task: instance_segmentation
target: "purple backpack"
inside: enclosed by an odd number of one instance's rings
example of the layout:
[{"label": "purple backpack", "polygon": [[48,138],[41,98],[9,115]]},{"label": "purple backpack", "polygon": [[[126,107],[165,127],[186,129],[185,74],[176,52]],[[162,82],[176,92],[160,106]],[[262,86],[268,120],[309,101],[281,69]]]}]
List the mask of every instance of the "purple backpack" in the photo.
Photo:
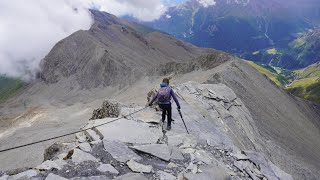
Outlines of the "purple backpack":
[{"label": "purple backpack", "polygon": [[171,100],[171,93],[170,95],[171,90],[170,87],[163,87],[159,89],[158,94],[158,101],[161,102],[170,102]]}]

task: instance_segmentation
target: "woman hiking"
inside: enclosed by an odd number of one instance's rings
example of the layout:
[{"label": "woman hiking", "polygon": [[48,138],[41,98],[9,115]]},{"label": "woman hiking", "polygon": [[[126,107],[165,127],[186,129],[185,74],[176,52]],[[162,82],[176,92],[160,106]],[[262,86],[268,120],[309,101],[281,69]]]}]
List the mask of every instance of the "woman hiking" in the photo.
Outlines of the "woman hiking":
[{"label": "woman hiking", "polygon": [[164,124],[166,114],[167,116],[167,130],[171,130],[172,114],[171,97],[173,98],[176,104],[178,109],[180,109],[181,108],[178,100],[174,92],[169,86],[169,80],[168,78],[164,78],[162,83],[160,85],[161,88],[158,90],[156,94],[149,103],[149,104],[147,105],[152,106],[153,103],[157,98],[159,106],[162,110],[162,121]]}]

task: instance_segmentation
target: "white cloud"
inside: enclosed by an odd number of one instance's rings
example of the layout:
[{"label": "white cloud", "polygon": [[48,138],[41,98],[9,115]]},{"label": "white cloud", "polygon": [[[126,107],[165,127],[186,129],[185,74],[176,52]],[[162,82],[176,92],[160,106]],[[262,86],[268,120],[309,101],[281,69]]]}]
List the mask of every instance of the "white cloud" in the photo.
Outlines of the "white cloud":
[{"label": "white cloud", "polygon": [[142,21],[150,21],[154,20],[158,18],[163,14],[164,14],[167,9],[167,8],[162,0],[93,0],[94,3],[99,5],[100,6],[100,10],[105,11],[118,16],[129,15],[130,15]]},{"label": "white cloud", "polygon": [[201,6],[207,7],[212,6],[216,4],[215,0],[199,0],[199,3],[203,5]]},{"label": "white cloud", "polygon": [[74,32],[81,29],[89,29],[92,23],[92,19],[90,14],[87,9],[91,7],[97,7],[101,10],[120,16],[125,15],[130,15],[143,21],[150,21],[160,17],[166,11],[166,7],[161,0],[27,0],[0,0],[0,74],[5,74],[9,76],[28,78],[32,77],[38,68],[39,63],[58,41],[68,36]]},{"label": "white cloud", "polygon": [[86,29],[90,28],[92,20],[90,15],[83,3],[75,3],[75,1],[67,0],[42,1],[32,0],[11,0],[9,1],[0,1],[0,73],[10,76],[28,78],[33,75],[41,59],[48,53],[55,43],[74,32],[81,29]]}]

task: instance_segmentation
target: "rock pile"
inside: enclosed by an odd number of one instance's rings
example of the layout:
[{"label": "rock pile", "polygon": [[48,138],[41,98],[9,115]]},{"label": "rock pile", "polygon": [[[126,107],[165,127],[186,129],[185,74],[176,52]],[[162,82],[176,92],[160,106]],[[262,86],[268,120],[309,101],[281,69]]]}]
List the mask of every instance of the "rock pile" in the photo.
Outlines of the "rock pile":
[{"label": "rock pile", "polygon": [[109,117],[118,117],[120,113],[120,108],[119,103],[112,102],[107,100],[105,100],[102,105],[102,107],[95,110],[93,112],[92,118],[90,118],[90,120],[101,119]]}]

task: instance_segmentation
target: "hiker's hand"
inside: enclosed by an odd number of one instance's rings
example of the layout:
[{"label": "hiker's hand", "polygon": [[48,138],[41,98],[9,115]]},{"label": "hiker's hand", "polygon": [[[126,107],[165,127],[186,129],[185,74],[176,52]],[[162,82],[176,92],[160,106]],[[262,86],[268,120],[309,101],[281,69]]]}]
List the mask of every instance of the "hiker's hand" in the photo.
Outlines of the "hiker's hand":
[{"label": "hiker's hand", "polygon": [[178,106],[177,109],[180,110],[181,108],[182,107]]}]

